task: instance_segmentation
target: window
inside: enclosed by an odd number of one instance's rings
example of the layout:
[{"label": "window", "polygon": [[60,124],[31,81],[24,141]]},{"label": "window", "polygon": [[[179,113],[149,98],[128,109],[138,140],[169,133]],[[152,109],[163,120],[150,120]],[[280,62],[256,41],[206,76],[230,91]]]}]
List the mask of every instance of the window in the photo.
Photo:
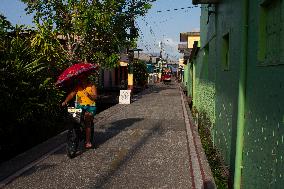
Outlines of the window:
[{"label": "window", "polygon": [[229,68],[230,52],[230,50],[229,52],[230,46],[229,33],[227,33],[227,34],[223,36],[222,41],[222,49],[221,54],[222,58],[221,63],[222,61],[222,68],[224,71],[228,71],[229,69]]},{"label": "window", "polygon": [[259,25],[258,48],[258,60],[261,65],[266,66],[273,65],[284,64],[284,32],[281,30],[284,30],[284,1],[280,0],[263,0],[260,6]]}]

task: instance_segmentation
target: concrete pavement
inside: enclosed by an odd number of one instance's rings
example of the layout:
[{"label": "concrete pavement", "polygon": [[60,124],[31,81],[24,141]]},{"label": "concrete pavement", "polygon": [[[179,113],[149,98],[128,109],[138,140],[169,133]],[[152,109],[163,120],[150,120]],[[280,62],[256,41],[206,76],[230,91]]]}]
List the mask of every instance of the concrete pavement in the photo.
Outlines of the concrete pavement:
[{"label": "concrete pavement", "polygon": [[193,188],[214,188],[214,182],[205,156],[202,149],[196,127],[192,122],[192,118],[186,100],[181,93],[177,83],[173,82],[169,85],[157,84],[144,91],[138,95],[133,103],[129,105],[116,105],[102,112],[96,116],[95,140],[96,145],[96,149],[86,151],[73,159],[69,159],[66,155],[65,148],[59,148],[50,153],[39,161],[35,161],[34,165],[28,167],[15,178],[9,180],[9,182],[3,188]]}]

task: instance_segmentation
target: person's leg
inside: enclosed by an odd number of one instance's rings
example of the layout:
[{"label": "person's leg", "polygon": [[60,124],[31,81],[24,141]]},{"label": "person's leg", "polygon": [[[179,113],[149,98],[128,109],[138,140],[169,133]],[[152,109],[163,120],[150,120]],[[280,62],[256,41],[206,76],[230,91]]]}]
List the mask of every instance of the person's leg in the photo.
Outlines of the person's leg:
[{"label": "person's leg", "polygon": [[85,115],[85,120],[86,136],[86,148],[91,148],[92,146],[91,141],[90,143],[91,133],[91,126],[93,125],[91,125],[93,122],[93,117],[92,113],[86,112]]}]

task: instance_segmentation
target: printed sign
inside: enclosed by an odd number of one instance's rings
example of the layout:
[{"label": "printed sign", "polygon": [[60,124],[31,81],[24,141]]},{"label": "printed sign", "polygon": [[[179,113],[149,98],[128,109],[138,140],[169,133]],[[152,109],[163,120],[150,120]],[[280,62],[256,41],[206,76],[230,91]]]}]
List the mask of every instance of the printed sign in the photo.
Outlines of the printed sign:
[{"label": "printed sign", "polygon": [[131,90],[120,90],[119,103],[120,104],[130,104]]}]

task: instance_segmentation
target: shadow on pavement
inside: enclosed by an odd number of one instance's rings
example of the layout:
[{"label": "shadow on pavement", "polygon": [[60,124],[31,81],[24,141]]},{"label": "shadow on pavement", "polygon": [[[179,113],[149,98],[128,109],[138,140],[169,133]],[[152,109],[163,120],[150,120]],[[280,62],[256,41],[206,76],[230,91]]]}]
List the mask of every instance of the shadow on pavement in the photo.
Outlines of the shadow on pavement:
[{"label": "shadow on pavement", "polygon": [[[104,131],[95,130],[97,129],[95,126],[94,139],[94,148],[97,148],[104,143],[110,139],[114,137],[122,131],[127,128],[132,126],[135,123],[143,120],[143,118],[127,118],[129,119],[124,119],[116,121],[111,123],[111,126],[110,126],[106,128],[102,130]],[[79,145],[79,151],[77,152],[76,157],[81,155],[88,150],[84,149],[84,145],[85,144],[81,143]],[[53,154],[58,155],[63,154],[67,154],[66,149],[62,150],[59,150],[53,153]]]},{"label": "shadow on pavement", "polygon": [[108,140],[112,138],[118,134],[123,130],[127,128],[132,126],[135,123],[143,120],[143,118],[127,118],[129,119],[124,119],[116,121],[111,123],[111,126],[106,128],[104,132],[99,132],[95,130],[94,139],[95,148],[97,148]]},{"label": "shadow on pavement", "polygon": [[202,189],[216,189],[216,188],[213,182],[211,181],[205,181],[203,184]]},{"label": "shadow on pavement", "polygon": [[97,188],[95,189],[103,188],[105,184],[109,183],[109,182],[112,178],[123,166],[124,165],[133,157],[135,153],[137,153],[140,148],[150,139],[153,134],[154,133],[158,133],[162,132],[163,129],[160,123],[155,124],[150,131],[137,142],[133,144],[132,148],[129,149],[126,154],[123,155],[123,157],[121,157],[109,171],[101,175],[97,180],[97,182],[90,185],[90,188]]}]

